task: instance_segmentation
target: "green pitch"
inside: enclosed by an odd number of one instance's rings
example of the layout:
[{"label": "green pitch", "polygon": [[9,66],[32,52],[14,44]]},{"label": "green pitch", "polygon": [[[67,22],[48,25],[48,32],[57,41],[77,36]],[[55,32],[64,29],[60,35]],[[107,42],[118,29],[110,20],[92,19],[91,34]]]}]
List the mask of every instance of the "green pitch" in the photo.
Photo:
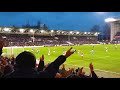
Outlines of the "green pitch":
[{"label": "green pitch", "polygon": [[[100,75],[104,77],[106,74],[107,72],[107,76],[105,77],[109,77],[109,75],[111,75],[110,77],[120,77],[120,45],[117,45],[117,48],[115,48],[115,45],[94,45],[94,47],[91,45],[81,45],[79,46],[72,46],[72,47],[78,51],[73,54],[73,55],[68,58],[67,59],[65,63],[63,63],[67,66],[65,67],[71,67],[75,68],[84,66],[83,67],[86,69],[84,70],[89,72],[89,63],[91,63],[92,62],[96,71],[99,75],[103,72],[104,75]],[[32,51],[32,48],[13,48],[12,52],[10,47],[9,49],[4,48],[3,53],[5,53],[9,54],[13,52],[15,56],[16,56],[21,52],[25,50],[25,51],[29,51],[35,54],[35,55],[38,61],[40,57],[43,53],[45,58],[45,63],[48,63],[54,61],[58,56],[63,54],[63,52],[68,50],[71,46],[59,46],[60,47],[34,47],[34,51]],[[81,53],[82,51],[84,54],[84,56],[82,60]],[[91,51],[93,48],[94,52],[92,55]],[[108,52],[106,52],[106,47],[108,48]],[[50,50],[50,55],[48,55],[48,51]],[[37,52],[37,50],[40,50],[40,52]],[[79,49],[79,54],[78,52]],[[100,74],[98,73],[101,72]]]}]

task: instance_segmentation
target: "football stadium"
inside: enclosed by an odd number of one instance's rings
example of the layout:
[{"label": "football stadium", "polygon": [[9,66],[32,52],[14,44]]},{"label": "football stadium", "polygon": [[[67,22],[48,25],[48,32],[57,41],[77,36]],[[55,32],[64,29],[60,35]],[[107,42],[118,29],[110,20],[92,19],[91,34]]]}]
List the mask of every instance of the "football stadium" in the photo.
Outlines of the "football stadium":
[{"label": "football stadium", "polygon": [[[15,61],[15,57],[17,61],[17,56],[21,53],[25,51],[30,52],[34,54],[36,58],[36,67],[39,67],[41,58],[44,63],[44,66],[41,66],[43,71],[45,70],[51,73],[51,71],[47,69],[44,68],[46,67],[53,68],[57,68],[57,66],[56,65],[52,66],[54,61],[61,55],[66,55],[67,52],[72,52],[72,56],[70,53],[71,56],[67,58],[65,62],[59,65],[59,70],[54,74],[57,74],[53,77],[60,78],[83,78],[90,78],[91,73],[92,70],[94,70],[95,76],[94,73],[91,77],[96,77],[97,74],[97,78],[120,78],[120,53],[119,55],[120,49],[120,21],[119,19],[107,18],[105,21],[110,24],[111,28],[110,27],[111,32],[110,37],[111,37],[109,41],[104,42],[100,42],[98,39],[101,32],[86,32],[74,30],[50,30],[41,28],[37,29],[35,28],[31,28],[5,27],[0,27],[0,34],[1,38],[4,42],[4,44],[1,56],[1,67],[4,66],[4,67],[10,64],[15,65],[13,64],[20,63],[20,62]],[[3,72],[8,74],[8,72],[12,72],[9,65]],[[59,61],[55,63],[59,63]],[[25,64],[26,62],[22,63]],[[19,77],[20,76],[16,77],[19,78]]]}]

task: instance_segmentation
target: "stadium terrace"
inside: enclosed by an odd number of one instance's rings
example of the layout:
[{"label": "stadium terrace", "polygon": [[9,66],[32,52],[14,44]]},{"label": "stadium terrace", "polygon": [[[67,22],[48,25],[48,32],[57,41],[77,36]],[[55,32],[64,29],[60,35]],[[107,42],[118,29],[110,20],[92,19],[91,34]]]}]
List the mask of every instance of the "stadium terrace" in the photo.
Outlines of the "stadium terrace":
[{"label": "stadium terrace", "polygon": [[53,46],[62,44],[60,45],[69,45],[84,44],[82,43],[87,44],[97,44],[98,36],[101,33],[97,32],[84,32],[76,31],[60,30],[45,30],[29,28],[20,28],[10,27],[12,28],[4,27],[0,27],[0,32],[1,36],[6,42],[5,47],[10,46],[38,46],[48,45],[48,46],[52,45]]}]

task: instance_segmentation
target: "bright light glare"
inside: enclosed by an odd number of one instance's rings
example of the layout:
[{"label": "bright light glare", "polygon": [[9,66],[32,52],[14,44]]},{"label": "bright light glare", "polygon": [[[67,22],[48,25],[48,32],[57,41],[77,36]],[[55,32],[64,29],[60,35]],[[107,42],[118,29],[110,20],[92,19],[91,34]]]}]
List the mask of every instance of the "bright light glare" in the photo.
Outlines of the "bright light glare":
[{"label": "bright light glare", "polygon": [[4,31],[9,31],[9,28],[4,28]]},{"label": "bright light glare", "polygon": [[64,33],[64,31],[61,32]]},{"label": "bright light glare", "polygon": [[41,30],[41,33],[45,32],[43,31],[45,30]]},{"label": "bright light glare", "polygon": [[51,30],[51,32],[54,32],[54,30]]},{"label": "bright light glare", "polygon": [[100,34],[99,31],[98,34]]},{"label": "bright light glare", "polygon": [[75,32],[78,34],[79,34],[79,32]]},{"label": "bright light glare", "polygon": [[97,36],[99,34],[97,32],[93,35]]},{"label": "bright light glare", "polygon": [[24,29],[22,29],[18,30],[22,33],[24,32]]},{"label": "bright light glare", "polygon": [[87,33],[90,34],[90,32]]},{"label": "bright light glare", "polygon": [[31,29],[30,32],[33,33],[34,33],[33,29]]},{"label": "bright light glare", "polygon": [[72,31],[70,31],[70,34],[72,34]]},{"label": "bright light glare", "polygon": [[101,14],[105,14],[105,12],[97,12],[95,13]]},{"label": "bright light glare", "polygon": [[108,18],[104,20],[106,21],[104,22],[112,22],[117,20],[113,18]]},{"label": "bright light glare", "polygon": [[87,34],[87,32],[84,32],[84,34]]}]

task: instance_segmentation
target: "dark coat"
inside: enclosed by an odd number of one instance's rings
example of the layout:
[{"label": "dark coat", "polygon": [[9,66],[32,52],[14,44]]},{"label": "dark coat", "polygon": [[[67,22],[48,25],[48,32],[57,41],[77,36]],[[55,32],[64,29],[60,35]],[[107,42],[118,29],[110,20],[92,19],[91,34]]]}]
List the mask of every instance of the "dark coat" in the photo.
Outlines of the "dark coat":
[{"label": "dark coat", "polygon": [[65,62],[66,61],[66,57],[62,55],[60,56],[53,62],[43,71],[38,72],[37,70],[31,68],[27,68],[26,70],[26,68],[20,69],[14,69],[16,70],[3,78],[54,78],[56,74],[59,70],[59,66]]}]

